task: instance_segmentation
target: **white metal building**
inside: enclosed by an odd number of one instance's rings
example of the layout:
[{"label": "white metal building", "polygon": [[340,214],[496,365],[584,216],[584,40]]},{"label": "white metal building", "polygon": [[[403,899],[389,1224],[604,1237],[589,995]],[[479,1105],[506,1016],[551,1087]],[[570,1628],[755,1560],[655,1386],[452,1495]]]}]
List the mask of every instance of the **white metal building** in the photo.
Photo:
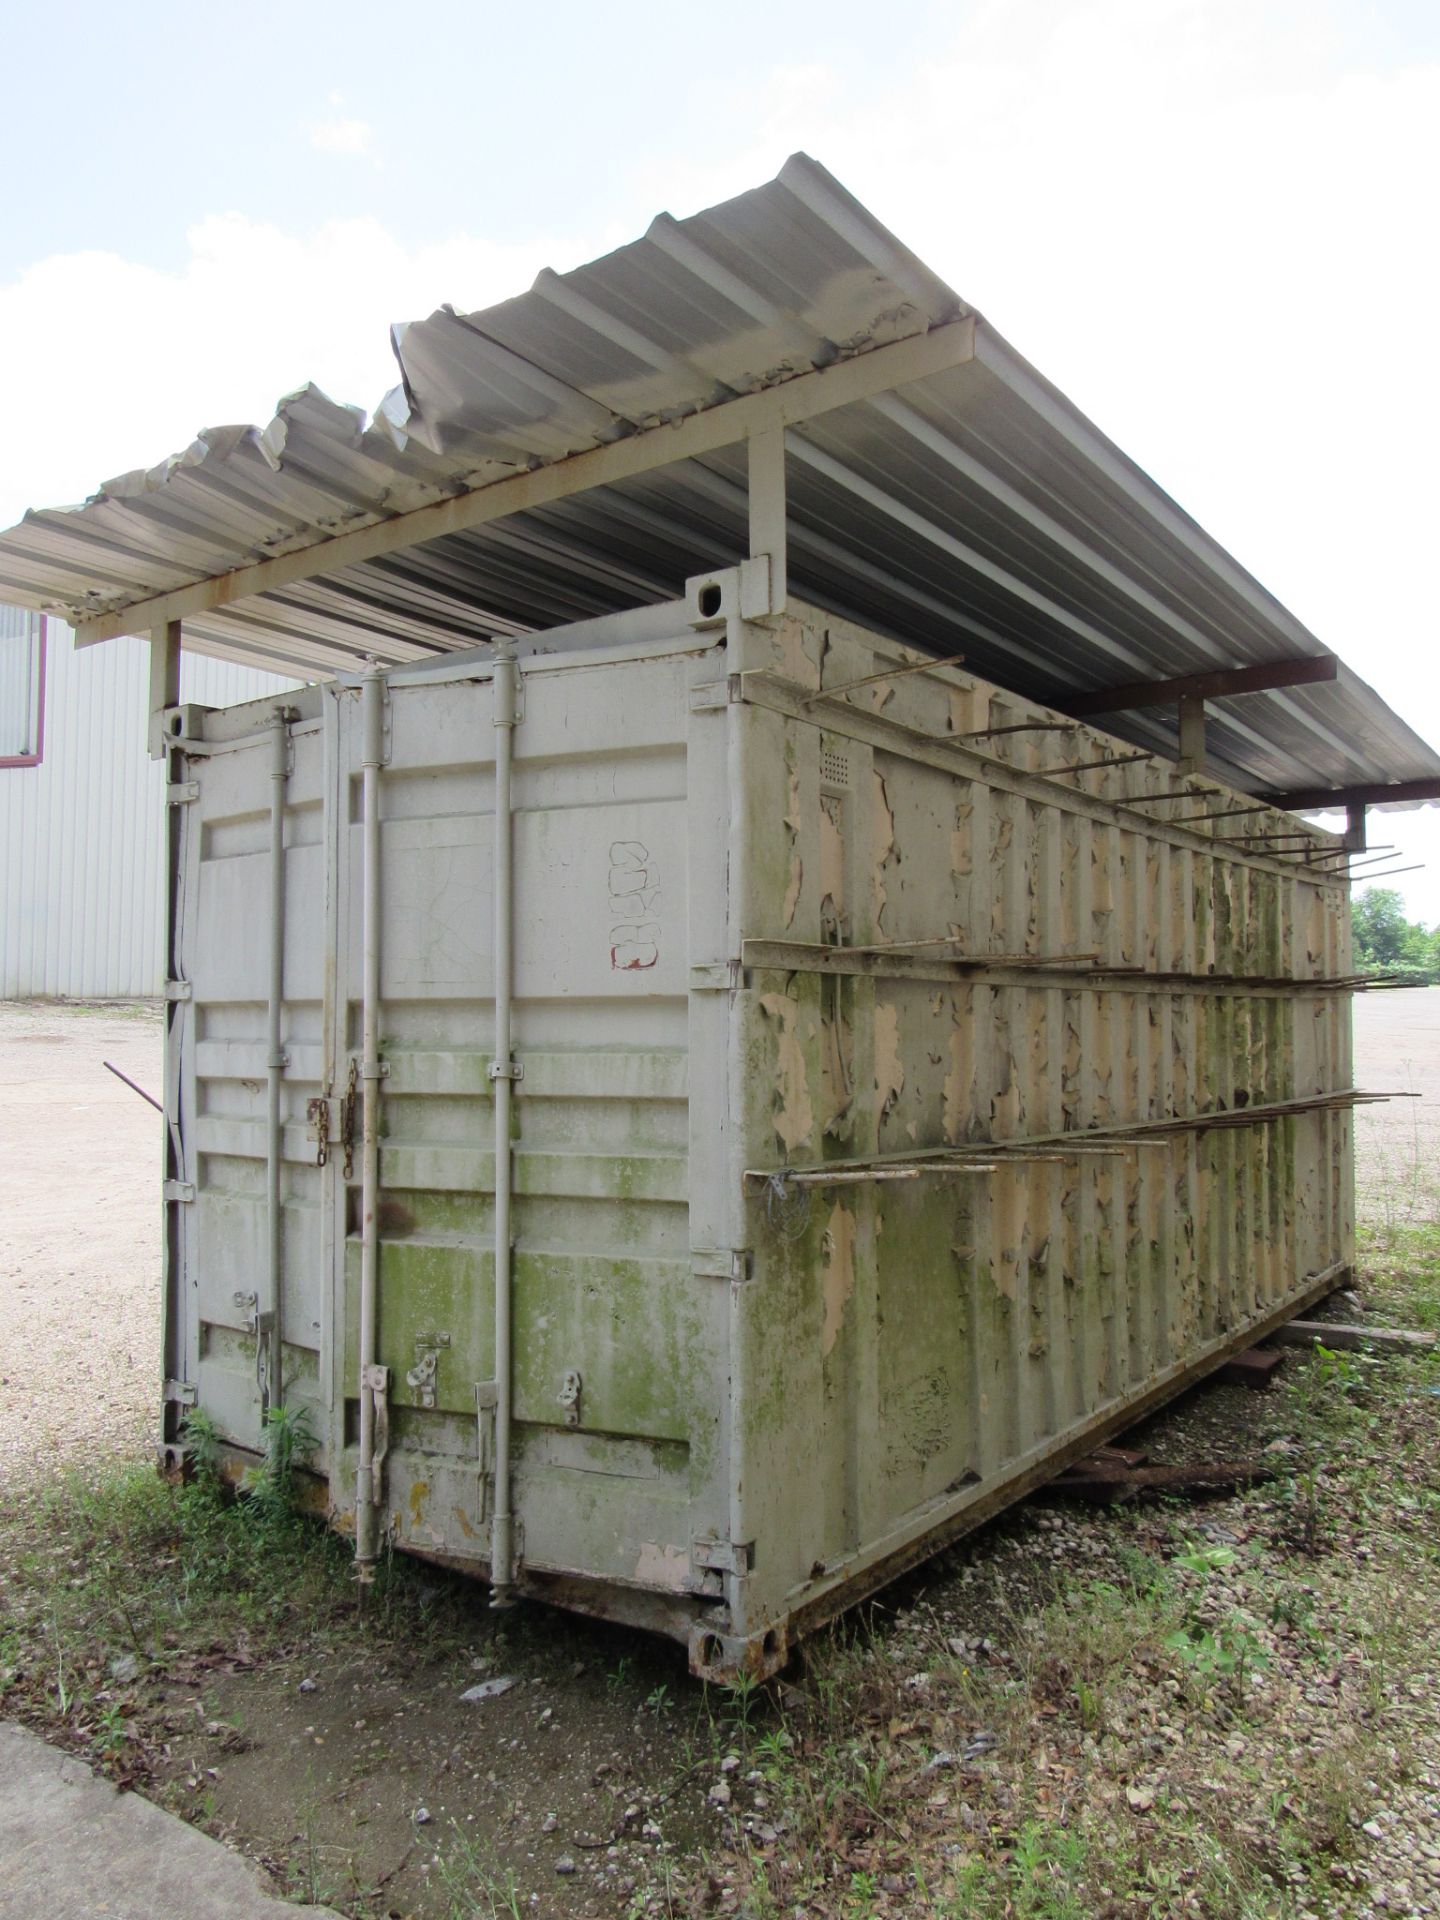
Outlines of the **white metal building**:
[{"label": "white metal building", "polygon": [[[164,769],[147,752],[148,646],[130,638],[113,647],[76,650],[69,627],[20,610],[0,607],[0,997],[58,996],[108,998],[149,997],[161,991],[163,922],[161,882]],[[180,671],[183,699],[219,707],[279,691],[297,683],[252,668],[185,653]]]}]

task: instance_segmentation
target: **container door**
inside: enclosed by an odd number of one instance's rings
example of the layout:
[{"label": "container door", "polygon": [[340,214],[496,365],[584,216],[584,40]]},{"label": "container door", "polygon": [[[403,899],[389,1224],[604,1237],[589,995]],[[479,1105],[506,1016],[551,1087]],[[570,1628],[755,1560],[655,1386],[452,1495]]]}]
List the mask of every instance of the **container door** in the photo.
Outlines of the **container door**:
[{"label": "container door", "polygon": [[[254,1452],[262,1447],[262,1404],[277,1400],[304,1411],[318,1442],[313,1464],[325,1470],[326,1438],[320,1363],[328,1255],[320,1132],[310,1106],[325,1092],[327,839],[326,744],[318,718],[289,725],[283,820],[283,945],[280,1100],[280,1288],[281,1378],[274,1381],[266,1351],[272,1313],[267,1196],[271,836],[274,701],[225,715],[226,731],[253,723],[253,732],[177,758],[185,779],[173,785],[171,843],[174,936],[169,964],[166,1096],[171,1158],[166,1207],[169,1237],[166,1347],[171,1399],[194,1398],[226,1442]],[[286,696],[316,709],[317,694]]]},{"label": "container door", "polygon": [[[645,658],[523,661],[521,720],[514,733],[514,1056],[523,1071],[514,1095],[514,1497],[522,1565],[680,1589],[691,1581],[690,1522],[697,1458],[708,1475],[717,1465],[710,1346],[723,1332],[724,1288],[694,1279],[688,1202],[690,792],[686,781],[690,685],[710,657],[687,634],[687,650]],[[381,1175],[378,1359],[390,1372],[386,1523],[397,1545],[474,1565],[488,1565],[494,1362],[493,889],[495,728],[489,671],[482,678],[391,685],[381,794]],[[342,712],[349,800],[340,968],[351,1057],[360,1042],[361,826],[358,702]],[[354,1440],[359,1269],[359,1190],[352,1188],[344,1262],[346,1430]],[[711,819],[707,841],[723,902],[724,826]]]}]

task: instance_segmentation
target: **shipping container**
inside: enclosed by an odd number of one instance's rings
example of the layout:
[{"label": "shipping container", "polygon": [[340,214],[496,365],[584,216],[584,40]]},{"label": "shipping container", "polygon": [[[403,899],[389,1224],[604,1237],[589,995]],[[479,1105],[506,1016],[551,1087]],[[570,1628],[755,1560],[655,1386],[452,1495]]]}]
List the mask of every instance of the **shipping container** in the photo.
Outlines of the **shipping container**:
[{"label": "shipping container", "polygon": [[[214,713],[178,710],[190,783],[175,811],[177,1192],[166,1339],[172,1398],[197,1403],[243,1454],[260,1450],[262,1401],[309,1408],[335,1525],[495,1580],[496,1586],[678,1635],[701,1674],[772,1671],[801,1632],[1006,1503],[1337,1283],[1351,1257],[1349,953],[1345,886],[1268,849],[1294,818],[1262,813],[1238,846],[1170,764],[817,610],[743,621],[735,571],[692,581],[689,599],[492,651]],[[272,819],[283,833],[279,1049],[267,1040]],[[279,1099],[277,1267],[268,1267],[266,1076]],[[513,1298],[511,1404],[496,1359],[496,1275]]]},{"label": "shipping container", "polygon": [[[304,387],[262,429],[225,429],[0,536],[0,596],[74,624],[78,648],[149,634],[149,728],[167,799],[164,1460],[178,1470],[197,1408],[242,1468],[278,1406],[309,1414],[313,1486],[367,1576],[390,1546],[487,1576],[498,1605],[528,1595],[675,1635],[702,1676],[771,1673],[802,1634],[1058,1471],[1343,1280],[1352,1254],[1349,878],[1370,809],[1440,801],[1440,756],[823,168],[797,154],[774,180],[476,313],[447,306],[393,334],[402,381],[370,418]],[[191,649],[313,683],[232,709],[186,701],[179,663]],[[1304,823],[1300,810],[1341,810],[1343,836]]]}]

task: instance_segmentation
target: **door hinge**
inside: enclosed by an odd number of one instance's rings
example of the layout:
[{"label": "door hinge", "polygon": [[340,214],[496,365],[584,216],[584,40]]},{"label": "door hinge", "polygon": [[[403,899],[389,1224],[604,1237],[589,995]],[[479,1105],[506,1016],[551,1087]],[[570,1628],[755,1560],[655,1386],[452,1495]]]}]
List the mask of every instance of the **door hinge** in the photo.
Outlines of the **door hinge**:
[{"label": "door hinge", "polygon": [[198,1388],[194,1382],[171,1380],[164,1382],[163,1398],[165,1402],[188,1408],[195,1408],[198,1404]]},{"label": "door hinge", "polygon": [[579,1369],[569,1369],[564,1372],[558,1400],[564,1412],[565,1424],[570,1427],[578,1427],[581,1421],[582,1375]]},{"label": "door hinge", "polygon": [[689,984],[691,992],[718,991],[727,991],[739,988],[742,983],[741,963],[737,958],[715,962],[692,965],[689,974]]},{"label": "door hinge", "polygon": [[434,1409],[438,1402],[438,1388],[437,1381],[440,1352],[451,1345],[451,1337],[448,1332],[426,1331],[415,1335],[416,1365],[406,1373],[406,1384],[418,1394],[420,1407]]},{"label": "door hinge", "polygon": [[743,1576],[752,1571],[754,1560],[753,1543],[734,1543],[710,1536],[692,1538],[691,1557],[693,1566],[700,1571],[717,1571]]},{"label": "door hinge", "polygon": [[197,801],[200,796],[200,786],[198,781],[169,783],[166,792],[167,804],[175,806],[188,804]]},{"label": "door hinge", "polygon": [[477,1427],[477,1470],[478,1486],[477,1519],[483,1527],[490,1520],[493,1488],[493,1462],[495,1438],[495,1421],[498,1393],[494,1379],[475,1383],[475,1396]]},{"label": "door hinge", "polygon": [[164,987],[164,998],[170,1002],[189,1002],[193,997],[193,983],[187,980],[166,980]]},{"label": "door hinge", "polygon": [[179,1180],[168,1180],[164,1182],[162,1192],[164,1201],[168,1203],[186,1204],[194,1202],[196,1195],[196,1189],[193,1183]]},{"label": "door hinge", "polygon": [[378,1507],[383,1505],[383,1469],[389,1446],[389,1391],[390,1369],[385,1365],[372,1363],[362,1368],[360,1382],[362,1392],[369,1394],[372,1401],[373,1423],[372,1431],[373,1443],[371,1466],[371,1496],[373,1504]]}]

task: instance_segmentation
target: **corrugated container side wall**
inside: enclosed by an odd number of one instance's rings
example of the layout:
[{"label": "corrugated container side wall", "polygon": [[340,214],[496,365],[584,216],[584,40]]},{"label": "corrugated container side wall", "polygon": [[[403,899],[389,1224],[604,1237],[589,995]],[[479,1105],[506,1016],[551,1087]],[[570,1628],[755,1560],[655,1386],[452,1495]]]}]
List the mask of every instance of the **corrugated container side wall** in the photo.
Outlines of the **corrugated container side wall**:
[{"label": "corrugated container side wall", "polygon": [[[148,642],[132,637],[77,651],[69,627],[47,622],[44,754],[38,767],[0,767],[0,997],[140,998],[162,990],[162,831],[164,772],[147,754]],[[218,708],[285,690],[296,683],[254,669],[186,653],[181,656],[181,699]]]},{"label": "corrugated container side wall", "polygon": [[[1352,1257],[1349,1112],[1318,1102],[1352,1083],[1346,888],[1267,851],[1241,852],[1233,819],[1189,831],[1113,803],[1176,790],[1167,762],[1121,763],[1124,747],[982,682],[903,675],[866,684],[896,651],[847,624],[815,614],[751,633],[739,725],[747,730],[741,1081],[754,1271],[741,1314],[743,1536],[757,1544],[743,1631],[783,1622],[943,1527],[1226,1349]],[[856,1163],[850,1184],[766,1188],[754,1173]],[[1294,1111],[1206,1131],[1184,1117],[1279,1106]],[[1092,770],[1071,780],[1024,778],[1068,764]],[[990,1165],[925,1163],[937,1149]],[[957,976],[954,953],[993,958]],[[1037,732],[982,733],[1040,719]]]}]

